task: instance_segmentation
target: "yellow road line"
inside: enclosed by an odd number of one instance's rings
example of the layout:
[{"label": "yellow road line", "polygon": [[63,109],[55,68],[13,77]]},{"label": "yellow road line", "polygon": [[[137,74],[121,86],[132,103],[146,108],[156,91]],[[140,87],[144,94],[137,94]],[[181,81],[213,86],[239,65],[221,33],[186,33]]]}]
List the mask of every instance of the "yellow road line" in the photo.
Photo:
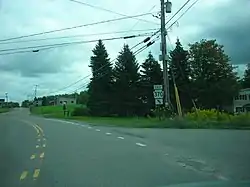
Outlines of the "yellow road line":
[{"label": "yellow road line", "polygon": [[40,158],[44,158],[44,153],[45,152],[41,153]]},{"label": "yellow road line", "polygon": [[20,180],[24,180],[28,174],[28,171],[23,171],[20,177]]},{"label": "yellow road line", "polygon": [[25,123],[30,126],[32,126],[36,131],[38,135],[39,133],[39,129],[36,128],[31,122],[24,120],[19,120]]},{"label": "yellow road line", "polygon": [[32,123],[33,128],[35,128],[37,132],[38,136],[39,134],[40,133],[38,128],[34,125]]},{"label": "yellow road line", "polygon": [[31,155],[30,159],[32,160],[35,159],[35,154]]},{"label": "yellow road line", "polygon": [[35,179],[39,176],[40,170],[41,169],[35,169],[33,176],[34,180]]},{"label": "yellow road line", "polygon": [[44,134],[44,132],[42,128],[36,124],[35,124],[38,129],[39,129],[42,134]]}]

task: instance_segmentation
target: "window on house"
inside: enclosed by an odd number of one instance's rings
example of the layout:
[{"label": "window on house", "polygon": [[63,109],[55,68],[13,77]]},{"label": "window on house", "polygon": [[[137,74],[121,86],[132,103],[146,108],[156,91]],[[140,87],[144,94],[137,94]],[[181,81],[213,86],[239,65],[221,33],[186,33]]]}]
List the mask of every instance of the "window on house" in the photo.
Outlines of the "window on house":
[{"label": "window on house", "polygon": [[244,111],[242,107],[236,107],[236,112],[239,113],[243,112]]},{"label": "window on house", "polygon": [[[239,96],[235,96],[235,100],[238,100],[239,98]],[[249,97],[250,97],[250,96],[249,95]]]},{"label": "window on house", "polygon": [[250,94],[247,96],[249,96],[248,100],[250,100]]},{"label": "window on house", "polygon": [[244,100],[247,100],[247,95],[242,95],[244,96]]},{"label": "window on house", "polygon": [[242,100],[242,95],[239,95],[239,100]]},{"label": "window on house", "polygon": [[71,103],[74,103],[74,101],[71,101]]},{"label": "window on house", "polygon": [[62,101],[60,101],[60,104],[62,104]]}]

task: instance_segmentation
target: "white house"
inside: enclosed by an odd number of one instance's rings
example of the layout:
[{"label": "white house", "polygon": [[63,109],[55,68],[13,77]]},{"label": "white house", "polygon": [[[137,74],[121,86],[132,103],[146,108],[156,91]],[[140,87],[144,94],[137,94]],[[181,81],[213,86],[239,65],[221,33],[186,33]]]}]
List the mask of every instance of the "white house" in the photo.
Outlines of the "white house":
[{"label": "white house", "polygon": [[71,105],[76,104],[76,98],[70,97],[59,97],[61,96],[57,97],[56,104],[59,105],[63,105],[65,103],[67,105]]},{"label": "white house", "polygon": [[248,89],[242,89],[240,90],[238,95],[234,98],[233,103],[234,113],[241,113],[250,112],[250,88],[246,88]]}]

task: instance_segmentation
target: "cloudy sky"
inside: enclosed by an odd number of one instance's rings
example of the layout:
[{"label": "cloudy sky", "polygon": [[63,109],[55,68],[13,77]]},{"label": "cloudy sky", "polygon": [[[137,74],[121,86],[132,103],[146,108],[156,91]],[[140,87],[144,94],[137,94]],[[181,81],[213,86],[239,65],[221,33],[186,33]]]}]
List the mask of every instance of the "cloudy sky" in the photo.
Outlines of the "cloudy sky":
[{"label": "cloudy sky", "polygon": [[[26,53],[17,53],[6,55],[6,53],[12,53],[17,51],[8,49],[44,45],[57,44],[67,42],[85,41],[148,33],[155,29],[159,28],[160,20],[152,15],[147,15],[133,19],[126,19],[118,21],[84,27],[19,39],[3,41],[5,39],[26,35],[54,30],[123,17],[115,12],[126,15],[136,15],[151,12],[156,15],[160,8],[160,0],[128,0],[124,1],[118,0],[79,0],[79,1],[113,11],[109,12],[67,0],[0,0],[0,77],[1,81],[0,92],[0,98],[4,97],[6,91],[12,101],[21,101],[25,99],[33,97],[34,89],[35,85],[38,85],[38,96],[55,93],[70,93],[84,86],[89,80],[89,78],[84,79],[76,84],[66,89],[59,91],[62,88],[90,74],[89,61],[95,42],[78,45],[72,45],[33,52],[34,48],[25,49]],[[188,44],[199,40],[203,38],[212,39],[216,39],[219,43],[224,45],[226,53],[231,57],[231,62],[239,67],[238,71],[242,74],[245,64],[250,62],[250,35],[250,0],[200,0],[171,28],[170,35],[171,41],[173,44],[178,36],[185,47]],[[132,47],[146,37],[139,37],[126,40],[113,40],[104,42],[111,59],[115,58],[125,42]],[[156,58],[159,54],[159,42],[158,42],[137,56],[138,63],[141,63],[149,51],[152,51]],[[187,0],[173,0],[172,13],[167,15],[167,19],[171,17]],[[70,38],[48,39],[65,36],[76,36]],[[195,1],[191,0],[186,8]],[[122,33],[116,33],[121,31],[127,31]],[[174,22],[177,17],[170,22]]]}]

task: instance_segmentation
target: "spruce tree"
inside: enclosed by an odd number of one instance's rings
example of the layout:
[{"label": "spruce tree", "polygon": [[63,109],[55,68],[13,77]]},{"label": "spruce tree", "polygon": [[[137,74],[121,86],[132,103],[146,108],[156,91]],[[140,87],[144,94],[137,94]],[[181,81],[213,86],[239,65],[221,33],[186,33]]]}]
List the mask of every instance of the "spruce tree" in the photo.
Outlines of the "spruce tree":
[{"label": "spruce tree", "polygon": [[115,109],[116,113],[120,116],[127,116],[138,115],[140,112],[141,101],[139,97],[139,88],[138,90],[140,76],[138,72],[139,68],[139,66],[134,55],[131,50],[130,50],[128,45],[124,45],[122,49],[117,58],[114,69],[114,89],[115,97],[114,95]]},{"label": "spruce tree", "polygon": [[93,56],[91,56],[90,61],[90,65],[92,72],[92,76],[91,81],[88,87],[89,87],[88,93],[89,97],[88,99],[87,106],[89,108],[90,112],[91,115],[100,116],[106,116],[110,115],[112,107],[112,95],[111,97],[112,91],[112,64],[110,63],[110,59],[108,58],[108,54],[104,45],[102,41],[100,39],[97,44],[93,50]]}]

